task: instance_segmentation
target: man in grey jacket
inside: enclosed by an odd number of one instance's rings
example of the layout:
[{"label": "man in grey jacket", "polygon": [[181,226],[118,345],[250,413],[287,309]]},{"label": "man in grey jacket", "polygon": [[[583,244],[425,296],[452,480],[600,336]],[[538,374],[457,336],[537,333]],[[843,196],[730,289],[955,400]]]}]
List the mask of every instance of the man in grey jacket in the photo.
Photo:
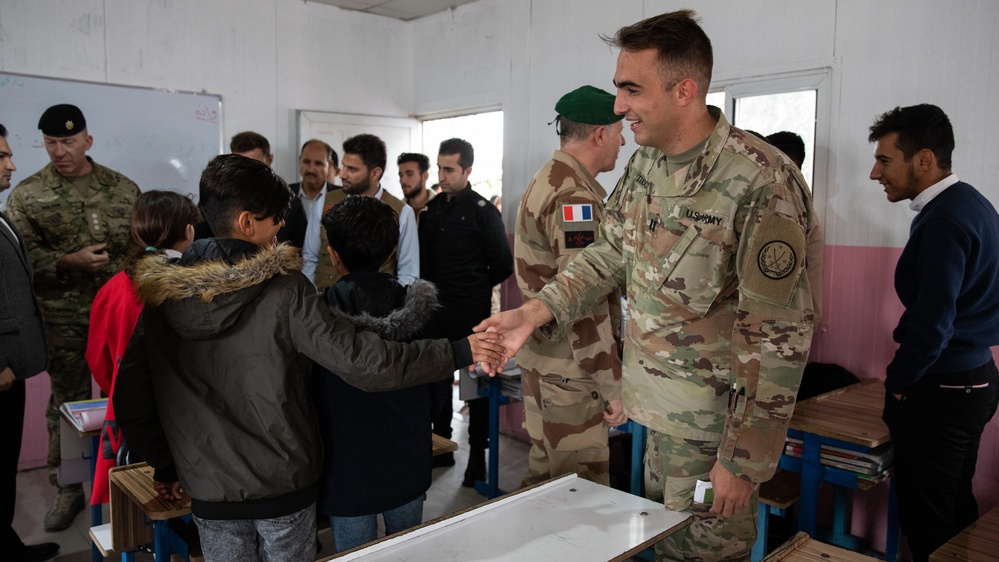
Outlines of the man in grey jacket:
[{"label": "man in grey jacket", "polygon": [[[16,476],[21,444],[25,406],[25,380],[43,371],[48,363],[42,318],[32,288],[33,271],[23,240],[5,216],[0,212],[0,280],[0,294],[6,295],[6,299],[0,299],[0,425],[3,429],[0,433],[0,551],[6,560],[17,562],[41,561],[53,558],[59,550],[59,544],[24,545],[12,527],[16,496]],[[12,151],[6,139],[7,130],[0,124],[0,192],[10,188],[11,173],[16,170],[12,160]]]}]

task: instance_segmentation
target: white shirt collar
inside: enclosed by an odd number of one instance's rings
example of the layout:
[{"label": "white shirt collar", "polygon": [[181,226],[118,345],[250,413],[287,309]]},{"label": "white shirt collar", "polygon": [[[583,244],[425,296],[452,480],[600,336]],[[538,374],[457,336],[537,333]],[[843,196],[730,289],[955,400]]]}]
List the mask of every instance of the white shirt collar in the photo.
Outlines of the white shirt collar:
[{"label": "white shirt collar", "polygon": [[162,249],[161,253],[170,259],[179,259],[182,255],[182,253],[177,251],[170,248]]},{"label": "white shirt collar", "polygon": [[909,206],[913,211],[920,212],[922,208],[947,188],[959,182],[960,181],[956,174],[951,174],[934,184],[928,187],[910,201]]}]

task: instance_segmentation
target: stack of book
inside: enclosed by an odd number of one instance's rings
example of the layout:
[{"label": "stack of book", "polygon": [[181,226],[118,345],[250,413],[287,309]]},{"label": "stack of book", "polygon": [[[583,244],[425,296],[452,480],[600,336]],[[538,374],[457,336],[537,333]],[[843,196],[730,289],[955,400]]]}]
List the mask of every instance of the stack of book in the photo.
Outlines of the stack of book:
[{"label": "stack of book", "polygon": [[[893,459],[893,449],[891,443],[887,443],[878,447],[862,452],[849,450],[826,445],[821,445],[820,463],[829,466],[857,473],[863,477],[874,477],[882,474],[891,467]],[[801,458],[803,445],[801,439],[787,438],[784,454],[797,458]]]},{"label": "stack of book", "polygon": [[59,410],[64,414],[64,418],[74,426],[78,432],[83,432],[98,431],[102,429],[107,407],[107,398],[96,399],[62,403]]}]

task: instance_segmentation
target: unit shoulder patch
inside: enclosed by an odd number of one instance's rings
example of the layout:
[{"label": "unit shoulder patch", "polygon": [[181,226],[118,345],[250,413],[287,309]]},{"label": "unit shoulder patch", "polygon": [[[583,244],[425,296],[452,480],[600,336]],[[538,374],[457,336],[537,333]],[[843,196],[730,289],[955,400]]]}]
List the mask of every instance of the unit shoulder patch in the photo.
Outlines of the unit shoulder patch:
[{"label": "unit shoulder patch", "polygon": [[803,230],[796,222],[774,213],[764,216],[754,230],[747,253],[744,258],[743,267],[740,282],[742,292],[761,301],[785,307],[789,305],[803,268],[802,260],[804,255],[805,239]]}]

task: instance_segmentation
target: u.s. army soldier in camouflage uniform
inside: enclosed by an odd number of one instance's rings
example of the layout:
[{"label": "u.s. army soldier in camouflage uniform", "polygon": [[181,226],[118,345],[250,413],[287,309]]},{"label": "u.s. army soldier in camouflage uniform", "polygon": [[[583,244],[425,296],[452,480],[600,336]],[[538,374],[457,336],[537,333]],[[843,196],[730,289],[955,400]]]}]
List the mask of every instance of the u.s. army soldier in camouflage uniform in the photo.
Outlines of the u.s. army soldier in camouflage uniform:
[{"label": "u.s. army soldier in camouflage uniform", "polygon": [[[635,153],[609,201],[598,241],[581,252],[533,301],[479,324],[477,330],[493,327],[505,334],[504,346],[515,348],[533,329],[554,320],[561,329],[621,283],[626,283],[628,304],[623,364],[623,396],[626,415],[650,428],[646,457],[646,495],[662,499],[668,509],[693,513],[692,524],[656,545],[658,559],[745,560],[755,539],[756,486],[773,475],[783,448],[786,430],[810,344],[814,311],[806,271],[805,234],[813,215],[810,196],[797,168],[769,145],[729,124],[721,112],[705,105],[712,65],[711,44],[688,10],[657,16],[621,29],[610,43],[621,48],[614,77],[618,92],[614,111],[624,114],[641,148]],[[692,502],[696,480],[712,481],[715,501],[709,506]]]},{"label": "u.s. army soldier in camouflage uniform", "polygon": [[[34,284],[47,329],[52,392],[46,413],[49,436],[48,466],[50,481],[57,486],[57,469],[60,463],[59,408],[63,402],[90,398],[91,378],[84,356],[91,304],[99,288],[118,271],[128,245],[130,211],[140,191],[135,183],[119,173],[99,165],[85,155],[92,143],[83,114],[76,106],[62,104],[51,107],[42,115],[39,124],[51,162],[14,188],[8,202],[8,215],[22,234],[35,270]],[[55,504],[45,517],[45,530],[67,529],[84,505],[82,485],[61,486]]]},{"label": "u.s. army soldier in camouflage uniform", "polygon": [[[525,400],[525,425],[532,442],[523,487],[554,477],[574,472],[587,479],[609,486],[608,426],[626,422],[621,397],[620,328],[620,291],[614,291],[591,308],[588,314],[566,329],[565,338],[556,342],[535,331],[517,354]],[[523,195],[517,219],[515,246],[515,265],[518,284],[525,300],[532,298],[580,251],[594,241],[602,218],[606,192],[593,176],[613,169],[623,142],[621,116],[613,112],[614,96],[593,86],[584,86],[563,96],[556,105],[560,150],[538,171]]]}]

